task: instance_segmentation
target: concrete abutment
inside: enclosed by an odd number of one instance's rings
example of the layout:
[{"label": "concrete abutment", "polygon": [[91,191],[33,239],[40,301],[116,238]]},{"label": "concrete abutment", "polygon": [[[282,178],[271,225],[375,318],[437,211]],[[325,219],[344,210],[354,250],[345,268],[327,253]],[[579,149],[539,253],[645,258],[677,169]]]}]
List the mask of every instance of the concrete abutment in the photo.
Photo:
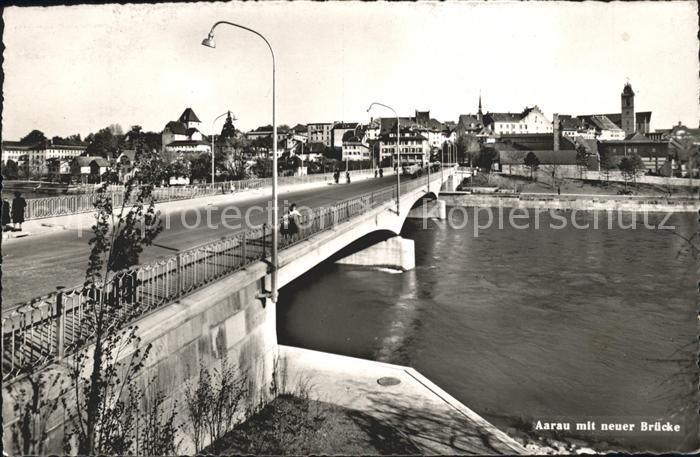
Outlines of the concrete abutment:
[{"label": "concrete abutment", "polygon": [[403,238],[399,236],[397,236],[376,244],[336,261],[336,263],[347,265],[354,265],[372,267],[381,267],[397,269],[404,271],[415,269],[415,244],[413,240]]}]

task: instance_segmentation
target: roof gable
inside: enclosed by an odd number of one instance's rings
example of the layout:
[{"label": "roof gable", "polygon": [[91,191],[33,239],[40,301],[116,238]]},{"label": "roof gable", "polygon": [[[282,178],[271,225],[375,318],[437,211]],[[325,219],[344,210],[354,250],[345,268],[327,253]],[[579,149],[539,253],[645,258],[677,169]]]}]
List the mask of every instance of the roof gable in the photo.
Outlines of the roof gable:
[{"label": "roof gable", "polygon": [[185,123],[190,122],[194,122],[201,123],[201,122],[192,109],[188,107],[183,112],[179,119],[179,121]]}]

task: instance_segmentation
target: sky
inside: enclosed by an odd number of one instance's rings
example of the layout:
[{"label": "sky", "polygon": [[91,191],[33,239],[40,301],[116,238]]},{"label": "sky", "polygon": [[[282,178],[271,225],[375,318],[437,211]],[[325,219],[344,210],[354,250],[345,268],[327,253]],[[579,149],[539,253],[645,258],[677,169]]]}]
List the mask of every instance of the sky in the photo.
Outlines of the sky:
[{"label": "sky", "polygon": [[[480,92],[486,112],[520,112],[527,106],[538,105],[551,120],[552,113],[581,114],[620,112],[620,92],[628,79],[636,93],[635,103],[637,111],[653,111],[651,129],[668,128],[678,122],[697,127],[700,115],[698,75],[697,6],[695,1],[602,3],[596,2],[502,2],[383,3],[333,2],[200,3],[145,5],[88,5],[45,7],[13,7],[5,9],[2,135],[4,140],[15,140],[38,128],[48,136],[87,135],[111,124],[140,125],[146,130],[161,132],[167,121],[176,120],[186,107],[191,107],[202,121],[200,130],[210,134],[215,117],[229,110],[237,117],[236,126],[245,131],[272,122],[272,61],[265,43],[252,33],[222,24],[215,30],[216,50],[200,45],[215,21],[229,20],[257,30],[269,40],[275,52],[277,72],[277,124],[343,121],[367,122],[372,117],[393,115],[380,107],[366,111],[372,101],[390,105],[405,117],[427,109],[439,121],[457,120],[459,114],[476,112]],[[222,118],[213,128],[221,129]]]}]

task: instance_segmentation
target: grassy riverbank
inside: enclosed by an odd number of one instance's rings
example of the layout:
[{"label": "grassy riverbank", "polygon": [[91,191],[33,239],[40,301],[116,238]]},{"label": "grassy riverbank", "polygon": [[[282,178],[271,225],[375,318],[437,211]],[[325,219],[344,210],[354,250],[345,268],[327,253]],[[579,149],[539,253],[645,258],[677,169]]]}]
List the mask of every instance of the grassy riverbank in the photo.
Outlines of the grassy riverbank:
[{"label": "grassy riverbank", "polygon": [[262,455],[327,455],[340,454],[349,455],[420,454],[419,449],[405,435],[365,413],[327,403],[285,394],[279,396],[257,413],[231,431],[220,440],[202,451],[201,454],[245,455],[249,454]]},{"label": "grassy riverbank", "polygon": [[[531,181],[524,177],[495,174],[486,175],[482,173],[474,178],[474,186],[497,186],[505,191],[511,191],[516,188],[519,193],[557,193],[558,189],[548,181]],[[586,181],[575,179],[566,178],[561,180],[560,187],[561,194],[610,195],[615,195],[625,190],[625,185],[621,182]],[[652,184],[630,184],[626,187],[633,195],[644,196],[661,196],[686,197],[697,196],[697,191],[693,195],[688,187],[670,186],[664,186]],[[469,181],[465,180],[463,187],[468,187]]]}]

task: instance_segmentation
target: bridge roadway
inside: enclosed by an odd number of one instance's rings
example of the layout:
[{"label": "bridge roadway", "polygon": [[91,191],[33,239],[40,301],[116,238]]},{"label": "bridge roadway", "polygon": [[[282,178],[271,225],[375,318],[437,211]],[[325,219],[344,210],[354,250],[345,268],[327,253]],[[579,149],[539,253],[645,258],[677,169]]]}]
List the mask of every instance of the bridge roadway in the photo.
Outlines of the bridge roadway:
[{"label": "bridge roadway", "polygon": [[[2,289],[2,309],[11,308],[15,305],[54,291],[57,286],[72,287],[83,282],[89,252],[88,241],[91,235],[91,231],[84,231],[80,237],[76,230],[65,230],[14,241],[3,246]],[[208,198],[201,198],[201,209],[210,211],[212,223],[210,227],[204,222],[193,228],[196,217],[193,210],[180,211],[169,213],[170,227],[162,232],[155,241],[158,246],[146,247],[140,258],[142,263],[149,263],[159,258],[172,255],[174,251],[187,249],[237,232],[245,228],[242,223],[239,229],[226,228],[222,223],[222,214],[226,208],[235,207],[243,214],[251,207],[261,207],[264,211],[251,211],[250,225],[259,225],[267,221],[267,204],[270,198],[269,189],[262,195],[251,198],[233,198],[230,203],[207,207]],[[396,184],[394,175],[381,178],[364,180],[349,184],[332,185],[311,189],[280,193],[280,214],[285,201],[304,207],[316,208],[331,205],[340,201]],[[206,222],[206,212],[200,211],[202,220]],[[237,223],[228,218],[229,226]],[[234,213],[229,210],[228,217]]]}]

